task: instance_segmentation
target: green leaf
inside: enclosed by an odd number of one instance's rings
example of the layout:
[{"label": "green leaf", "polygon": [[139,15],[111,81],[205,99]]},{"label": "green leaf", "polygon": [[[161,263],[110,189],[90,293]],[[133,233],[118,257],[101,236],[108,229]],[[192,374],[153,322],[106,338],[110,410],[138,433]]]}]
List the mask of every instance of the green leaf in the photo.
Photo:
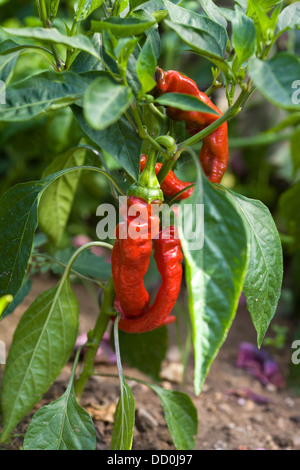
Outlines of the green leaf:
[{"label": "green leaf", "polygon": [[124,380],[121,383],[121,396],[118,402],[115,413],[114,418],[114,422],[112,439],[111,444],[111,450],[131,450],[132,446],[133,435],[133,431],[135,419],[135,403],[133,395],[131,389]]},{"label": "green leaf", "polygon": [[[264,12],[268,12],[269,11],[275,6],[283,2],[281,1],[283,0],[261,0],[259,1],[260,7]],[[256,6],[257,5],[253,4],[253,0],[249,0],[251,1],[248,1],[248,9],[247,13],[249,14],[253,14],[254,11],[255,13]]]},{"label": "green leaf", "polygon": [[7,83],[10,79],[15,69],[15,66],[19,56],[19,52],[15,52],[4,56],[0,56],[0,80],[6,83],[6,87],[8,86]]},{"label": "green leaf", "polygon": [[[95,57],[86,52],[82,51],[76,56],[71,65],[70,71],[81,73],[87,72],[95,70],[99,71],[101,70],[105,70],[104,64],[100,61],[98,57]],[[99,53],[103,60],[102,53],[102,38],[99,33],[95,33],[92,37],[92,43],[94,47]]]},{"label": "green leaf", "polygon": [[12,40],[8,39],[7,40],[0,43],[0,55],[6,55],[26,49],[34,49],[45,50],[49,52],[48,50],[41,46],[36,45],[32,44],[20,44]]},{"label": "green leaf", "polygon": [[95,450],[97,441],[96,434],[93,422],[89,414],[78,404],[75,396],[73,384],[70,384],[65,392],[60,398],[53,402],[40,408],[34,415],[30,423],[26,432],[23,446],[24,450]]},{"label": "green leaf", "polygon": [[[80,177],[80,171],[70,173],[58,179],[45,190],[39,201],[38,214],[38,220],[39,228],[46,234],[56,247],[59,245],[65,230],[70,213]],[[64,155],[58,157],[54,160],[43,173],[43,177],[56,173],[64,169],[83,165],[85,161],[85,157],[86,151],[82,149],[72,149]]]},{"label": "green leaf", "polygon": [[275,32],[279,32],[281,33],[287,30],[292,29],[300,29],[300,2],[298,1],[288,5],[288,6],[283,9],[278,18],[277,27],[277,31]]},{"label": "green leaf", "polygon": [[281,291],[281,286],[283,274],[282,248],[280,238],[274,221],[268,208],[260,201],[247,198],[232,191],[226,190],[233,201],[244,220],[249,243],[248,266],[244,282],[243,289],[253,324],[257,332],[257,341],[259,346],[261,346],[263,339],[276,310]]},{"label": "green leaf", "polygon": [[73,112],[83,131],[96,145],[104,150],[121,165],[127,172],[130,176],[137,180],[139,174],[140,158],[140,153],[142,141],[134,131],[128,121],[123,117],[115,123],[110,126],[103,131],[97,131],[90,126],[89,125],[84,118],[83,113],[81,108],[77,106],[72,107]]},{"label": "green leaf", "polygon": [[167,93],[162,96],[156,99],[155,98],[155,102],[161,105],[176,108],[187,111],[193,111],[218,115],[218,113],[195,96],[190,95],[182,93]]},{"label": "green leaf", "polygon": [[235,10],[235,15],[232,21],[232,30],[233,28],[232,41],[233,45],[240,63],[241,64],[250,58],[256,51],[256,29],[253,22],[251,18],[244,14],[240,8],[236,7]]},{"label": "green leaf", "polygon": [[115,37],[123,37],[136,36],[142,34],[156,23],[156,21],[153,17],[153,21],[143,21],[138,18],[134,17],[124,18],[113,17],[103,21],[92,21],[91,27],[93,32],[102,32],[106,30],[110,31]]},{"label": "green leaf", "polygon": [[133,99],[133,93],[129,87],[113,83],[109,78],[101,77],[92,82],[87,89],[84,98],[84,115],[89,125],[96,130],[103,130],[118,120],[129,107]]},{"label": "green leaf", "polygon": [[156,55],[153,47],[152,40],[151,36],[148,36],[144,44],[138,57],[136,68],[137,74],[142,87],[142,91],[144,94],[153,89],[156,85],[154,78],[153,79],[156,70],[157,64]]},{"label": "green leaf", "polygon": [[180,38],[189,46],[192,51],[202,56],[207,58],[221,69],[225,74],[228,70],[228,67],[224,59],[224,52],[213,31],[209,32],[208,33],[205,29],[201,29],[186,25],[165,20],[165,24],[170,28],[175,31]]},{"label": "green leaf", "polygon": [[[106,261],[104,257],[97,255],[90,251],[85,250],[77,257],[72,266],[72,270],[77,272],[83,275],[89,276],[99,280],[108,280],[111,275],[111,268],[110,264]],[[65,265],[67,265],[71,258],[71,257],[75,252],[77,248],[70,247],[64,248],[66,249],[58,250],[55,254],[55,259]],[[52,269],[53,273],[58,274],[62,274],[65,269],[57,264],[53,264]]]},{"label": "green leaf", "polygon": [[32,285],[32,283],[31,279],[27,279],[25,278],[24,282],[23,282],[21,287],[18,292],[13,299],[13,300],[0,317],[0,319],[2,319],[14,312],[17,306],[21,304],[21,303],[24,299],[29,293],[31,289]]},{"label": "green leaf", "polygon": [[194,448],[195,444],[195,437],[198,431],[198,424],[197,411],[191,399],[187,394],[177,391],[166,390],[158,386],[148,384],[151,389],[157,394],[161,402],[170,434],[177,450],[190,450]]},{"label": "green leaf", "polygon": [[209,18],[218,23],[225,28],[227,27],[227,22],[222,13],[222,12],[215,3],[211,0],[200,0],[200,4],[203,9]]},{"label": "green leaf", "polygon": [[72,72],[65,72],[59,73],[47,71],[27,78],[19,82],[6,86],[6,105],[0,107],[0,121],[25,121],[33,118],[51,110],[70,105],[81,97],[85,92],[88,80]]},{"label": "green leaf", "polygon": [[300,104],[297,98],[297,92],[293,86],[299,79],[300,75],[300,62],[296,56],[286,52],[276,54],[272,59],[265,61],[253,57],[249,62],[249,74],[255,85],[266,99],[267,99],[276,106],[289,110],[300,110]]},{"label": "green leaf", "polygon": [[33,242],[35,230],[37,226],[37,198],[44,187],[45,181],[40,182],[19,184],[7,191],[0,199],[0,218],[1,222],[0,233],[0,261],[1,265],[0,284],[0,295],[5,295],[10,294],[15,297],[21,286],[27,270]]},{"label": "green leaf", "polygon": [[[174,29],[181,38],[191,46],[193,50],[197,50],[203,53],[207,52],[207,55],[217,56],[223,59],[228,39],[227,32],[225,28],[208,17],[200,15],[192,11],[176,5],[167,0],[163,0],[167,8],[172,23],[174,23]],[[193,38],[197,41],[193,43]],[[180,29],[177,25],[181,25]],[[187,27],[186,31],[183,27]],[[172,28],[171,24],[167,23]]]},{"label": "green leaf", "polygon": [[146,0],[131,0],[129,1],[130,5],[130,11],[132,11],[142,4],[146,3],[148,1]]},{"label": "green leaf", "polygon": [[1,319],[4,311],[13,300],[13,297],[10,295],[0,296],[0,317]]},{"label": "green leaf", "polygon": [[83,2],[77,1],[76,4],[76,12],[75,17],[78,22],[83,21],[95,10],[101,6],[104,0],[85,0],[85,1],[82,8],[78,9],[78,4]]},{"label": "green leaf", "polygon": [[[274,32],[279,14],[281,9],[281,2],[267,2],[262,2],[258,0],[248,0],[247,7],[247,15],[252,18],[253,18],[257,31],[258,42],[260,43],[269,42]],[[279,5],[273,10],[271,14],[268,14],[268,11],[274,7],[275,3]]]},{"label": "green leaf", "polygon": [[[207,179],[203,176],[196,157],[194,157],[197,170],[196,186],[191,198],[181,202],[181,210],[183,214],[183,219],[179,226],[181,242],[185,259],[185,273],[188,292],[188,303],[193,332],[194,360],[194,381],[195,393],[199,394],[210,367],[226,337],[236,312],[245,275],[247,259],[247,239],[243,222],[238,212],[227,199],[223,190],[210,184]],[[204,206],[204,219],[198,211]],[[206,236],[204,237],[204,227]]]},{"label": "green leaf", "polygon": [[61,33],[55,28],[47,28],[35,27],[33,28],[0,28],[0,32],[2,30],[6,33],[14,36],[26,38],[35,39],[42,42],[59,44],[86,52],[99,59],[99,55],[89,38],[81,34],[74,36],[67,36]]},{"label": "green leaf", "polygon": [[57,377],[71,355],[77,337],[79,309],[77,300],[68,280],[63,277],[58,285],[39,295],[23,315],[16,329],[9,352],[3,378],[2,388],[3,429],[1,437],[3,441],[7,439],[14,428],[39,401]]},{"label": "green leaf", "polygon": [[[119,333],[120,348],[123,361],[130,366],[136,368],[142,372],[155,380],[159,380],[161,365],[166,356],[168,345],[168,332],[166,326],[158,329],[145,333],[135,335],[133,342],[132,334],[126,333],[120,330]],[[155,348],[153,348],[153,344],[155,344]],[[139,354],[135,354],[138,350]],[[150,350],[152,354],[148,354]]]},{"label": "green leaf", "polygon": [[[22,183],[11,188],[0,198],[0,219],[2,223],[0,227],[0,262],[2,267],[0,277],[0,295],[5,295],[10,294],[15,297],[21,287],[27,270],[32,248],[35,232],[37,225],[37,209],[38,199],[41,193],[56,179],[66,174],[74,171],[78,171],[78,167],[62,170],[57,173],[50,175],[39,181],[35,182]],[[79,167],[79,171],[82,168],[101,172],[101,170],[95,167]]]},{"label": "green leaf", "polygon": [[298,181],[284,192],[280,197],[279,204],[279,209],[281,215],[285,221],[288,234],[292,236],[294,240],[293,245],[294,252],[300,249],[300,214],[298,208],[300,197],[300,182]]}]

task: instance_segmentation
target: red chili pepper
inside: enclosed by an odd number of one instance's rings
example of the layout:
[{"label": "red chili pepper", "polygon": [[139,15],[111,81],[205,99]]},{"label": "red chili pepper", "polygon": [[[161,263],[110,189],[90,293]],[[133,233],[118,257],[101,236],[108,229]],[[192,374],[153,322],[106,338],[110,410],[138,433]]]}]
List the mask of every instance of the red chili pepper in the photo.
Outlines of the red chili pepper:
[{"label": "red chili pepper", "polygon": [[[124,311],[119,323],[119,328],[124,331],[130,333],[141,333],[149,331],[171,323],[175,321],[175,317],[170,315],[173,308],[179,295],[182,276],[182,263],[183,257],[181,249],[181,244],[179,239],[175,237],[176,230],[174,225],[160,232],[158,238],[154,240],[154,255],[161,278],[161,285],[154,302],[152,306],[144,311],[138,316],[134,318],[124,315]],[[131,294],[133,298],[136,294],[136,288]],[[164,238],[166,236],[169,238]]]},{"label": "red chili pepper", "polygon": [[[208,96],[199,90],[195,82],[191,79],[182,75],[178,72],[172,70],[165,72],[158,67],[157,72],[158,78],[155,93],[161,95],[165,93],[180,93],[189,94],[195,96],[211,108],[218,113],[218,115],[207,113],[191,111],[185,111],[174,108],[168,108],[167,113],[170,118],[174,120],[184,120],[186,123],[186,128],[189,133],[193,135],[199,132],[215,121],[222,113],[212,102]],[[210,181],[216,183],[220,183],[227,167],[228,159],[228,136],[227,123],[225,122],[219,126],[216,130],[203,139],[203,144],[199,156],[204,172]]]},{"label": "red chili pepper", "polygon": [[[164,180],[161,185],[161,190],[163,191],[164,195],[170,198],[174,197],[177,193],[183,190],[194,183],[188,182],[184,182],[179,179],[171,169],[167,176]],[[189,188],[178,196],[176,199],[181,200],[189,198],[192,194],[195,188]],[[140,168],[142,172],[147,162],[147,156],[143,154],[140,159]],[[157,175],[161,168],[162,163],[156,163],[155,168],[155,172]]]},{"label": "red chili pepper", "polygon": [[[122,207],[121,212],[126,221],[118,224],[116,232],[116,239],[112,253],[112,274],[117,298],[123,312],[126,317],[134,317],[138,316],[148,307],[150,299],[149,295],[144,285],[143,279],[148,269],[149,264],[152,251],[151,229],[154,237],[159,232],[159,216],[151,216],[151,205],[142,199],[131,196],[127,199],[127,207]],[[137,212],[140,210],[140,215],[138,219],[128,215],[128,211],[133,205]],[[135,229],[140,231],[140,236],[133,239]],[[130,228],[133,233],[128,233]]]}]

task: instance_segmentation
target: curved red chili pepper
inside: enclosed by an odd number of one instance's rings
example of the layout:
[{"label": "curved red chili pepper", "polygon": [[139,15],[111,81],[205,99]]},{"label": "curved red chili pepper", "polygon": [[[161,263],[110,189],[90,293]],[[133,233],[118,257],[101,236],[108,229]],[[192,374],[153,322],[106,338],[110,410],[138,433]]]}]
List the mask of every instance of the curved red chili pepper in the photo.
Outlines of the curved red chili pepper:
[{"label": "curved red chili pepper", "polygon": [[[154,237],[159,231],[159,219],[158,215],[151,215],[151,205],[149,205],[142,199],[131,196],[127,200],[127,207],[121,207],[121,213],[125,219],[125,222],[120,222],[117,227],[116,234],[116,240],[112,252],[112,258],[111,262],[113,279],[117,298],[124,314],[128,317],[135,317],[140,315],[149,305],[150,297],[144,285],[143,279],[148,269],[152,250],[151,230]],[[140,217],[136,218],[129,216],[127,210],[134,205],[136,211],[140,210]],[[128,234],[130,226],[134,230],[139,229],[140,233],[139,237],[133,239],[132,234]]]},{"label": "curved red chili pepper", "polygon": [[[174,120],[184,120],[186,123],[186,129],[192,136],[205,128],[216,120],[223,113],[215,106],[207,95],[199,90],[195,82],[191,79],[182,75],[179,72],[171,70],[165,72],[158,67],[157,72],[158,78],[155,92],[161,95],[165,93],[183,93],[195,96],[211,108],[218,113],[218,115],[207,113],[191,111],[185,111],[174,108],[168,108],[167,113],[170,118]],[[228,136],[227,123],[225,122],[219,126],[216,130],[203,139],[203,144],[199,156],[204,172],[210,181],[216,183],[220,183],[227,167],[229,150],[228,149]]]},{"label": "curved red chili pepper", "polygon": [[[170,198],[174,197],[177,193],[183,190],[194,183],[188,182],[184,182],[179,179],[171,169],[167,176],[164,180],[161,185],[161,189],[166,196]],[[181,200],[189,198],[192,194],[195,188],[189,188],[178,196],[176,199]],[[142,172],[144,168],[147,160],[146,155],[142,154],[140,160],[140,168]],[[161,168],[162,163],[156,163],[155,168],[155,172],[157,175]]]},{"label": "curved red chili pepper", "polygon": [[176,230],[174,225],[160,232],[158,238],[154,240],[154,255],[161,278],[161,285],[153,305],[140,315],[134,318],[130,318],[122,312],[122,316],[119,322],[119,328],[124,331],[130,333],[141,333],[149,331],[171,323],[175,321],[175,317],[170,315],[178,297],[180,290],[182,275],[182,262],[183,258],[180,240],[175,236]]}]

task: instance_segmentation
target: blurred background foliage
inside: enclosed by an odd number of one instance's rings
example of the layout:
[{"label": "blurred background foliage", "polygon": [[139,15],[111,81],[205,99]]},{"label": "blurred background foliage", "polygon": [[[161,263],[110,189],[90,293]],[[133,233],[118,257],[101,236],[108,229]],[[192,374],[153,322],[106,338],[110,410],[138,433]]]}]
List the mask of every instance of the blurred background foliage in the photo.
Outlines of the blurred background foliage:
[{"label": "blurred background foliage", "polygon": [[[278,311],[280,315],[299,314],[300,296],[300,248],[291,235],[289,227],[299,223],[286,213],[286,191],[298,181],[300,164],[300,125],[287,126],[285,130],[286,136],[283,140],[259,145],[255,139],[258,135],[273,128],[280,130],[280,123],[289,117],[289,112],[280,110],[270,103],[257,90],[248,102],[245,108],[229,125],[230,147],[230,158],[228,170],[221,184],[249,197],[261,200],[272,212],[283,242],[285,265],[284,285]],[[0,123],[0,195],[17,183],[40,179],[47,166],[57,157],[64,154],[67,150],[79,144],[83,135],[69,108],[64,108],[37,119],[18,123]],[[111,199],[111,191],[107,179],[96,174],[86,173],[81,176],[66,232],[60,248],[66,247],[75,235],[84,234],[96,240],[95,228],[97,224],[96,209],[98,205]],[[211,85],[212,77],[211,64],[205,59],[190,53],[175,33],[160,26],[161,44],[161,52],[159,64],[163,69],[175,69],[193,78],[201,90],[205,91]],[[43,55],[32,51],[28,51],[9,56],[0,56],[0,79],[10,83],[31,75],[52,67]],[[0,10],[1,26],[14,27],[39,25],[35,2],[20,0],[0,0]],[[300,54],[300,31],[290,31],[282,35],[276,46],[277,50],[287,50]],[[65,22],[72,21],[74,0],[61,1],[60,12],[53,25],[65,32]],[[224,90],[216,90],[211,98],[222,110],[226,109],[227,103]],[[107,165],[118,177],[122,183],[123,174],[117,163],[106,154]],[[201,13],[198,1],[182,1],[180,5]],[[90,21],[100,14],[96,11],[81,27],[88,31]],[[217,5],[232,7],[234,2],[216,1]],[[193,179],[193,172],[189,175],[185,168],[184,177]],[[295,209],[298,203],[292,197]],[[179,164],[177,170],[180,176],[181,169]],[[294,212],[294,218],[300,217]]]}]

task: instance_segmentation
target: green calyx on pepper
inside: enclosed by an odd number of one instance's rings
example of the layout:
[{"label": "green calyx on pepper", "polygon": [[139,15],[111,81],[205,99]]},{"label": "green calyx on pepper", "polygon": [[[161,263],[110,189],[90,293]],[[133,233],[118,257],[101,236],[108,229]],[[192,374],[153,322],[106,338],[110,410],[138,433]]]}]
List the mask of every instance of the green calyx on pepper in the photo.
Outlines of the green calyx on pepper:
[{"label": "green calyx on pepper", "polygon": [[134,196],[140,198],[144,200],[149,204],[153,201],[157,200],[164,201],[164,196],[162,190],[160,189],[160,185],[156,175],[155,169],[156,159],[156,151],[152,151],[149,155],[146,163],[140,175],[137,183],[133,183],[128,190],[127,195],[130,196]]}]

